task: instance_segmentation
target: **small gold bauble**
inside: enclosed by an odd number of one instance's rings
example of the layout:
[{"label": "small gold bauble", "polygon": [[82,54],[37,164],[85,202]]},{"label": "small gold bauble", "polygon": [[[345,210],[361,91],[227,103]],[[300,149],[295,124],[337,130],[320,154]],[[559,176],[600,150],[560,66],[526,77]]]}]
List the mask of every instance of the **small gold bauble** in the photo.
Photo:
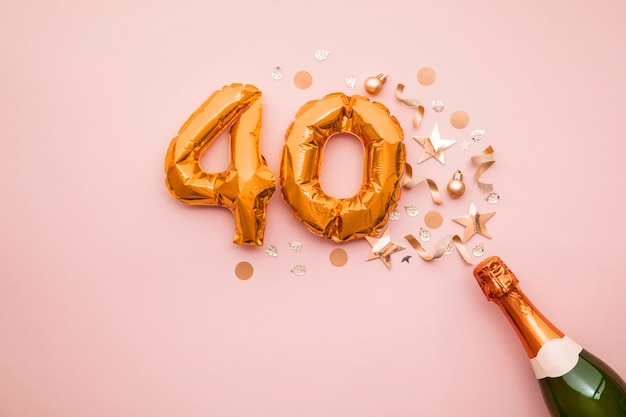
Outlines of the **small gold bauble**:
[{"label": "small gold bauble", "polygon": [[463,177],[461,171],[457,170],[453,176],[452,180],[448,183],[447,188],[448,194],[453,198],[459,198],[464,194],[465,190],[465,185],[463,181]]},{"label": "small gold bauble", "polygon": [[387,75],[381,73],[374,77],[368,77],[365,81],[364,87],[367,93],[374,95],[380,92],[383,86],[387,79]]}]

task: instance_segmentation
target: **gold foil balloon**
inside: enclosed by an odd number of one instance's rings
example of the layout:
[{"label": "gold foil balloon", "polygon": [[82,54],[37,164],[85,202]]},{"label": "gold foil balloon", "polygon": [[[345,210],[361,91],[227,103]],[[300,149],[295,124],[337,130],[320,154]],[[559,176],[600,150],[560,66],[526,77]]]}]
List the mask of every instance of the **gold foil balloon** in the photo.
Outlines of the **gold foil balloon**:
[{"label": "gold foil balloon", "polygon": [[[177,137],[172,140],[165,159],[166,184],[171,195],[190,205],[201,205],[220,206],[228,208],[235,216],[235,235],[233,243],[240,244],[262,245],[266,220],[266,210],[268,201],[277,187],[275,177],[260,153],[260,138],[262,107],[261,92],[253,85],[231,84],[214,93],[198,108],[181,128]],[[232,124],[229,132],[230,140],[230,165],[225,171],[218,173],[207,173],[201,169],[199,161],[202,154],[221,133]]]},{"label": "gold foil balloon", "polygon": [[[301,107],[286,133],[286,140],[282,155],[280,174],[283,200],[291,206],[292,214],[314,233],[339,242],[367,236],[377,236],[388,220],[388,213],[394,210],[401,194],[401,179],[405,169],[406,152],[403,140],[403,130],[395,117],[391,116],[386,107],[363,96],[347,96],[341,93],[332,93],[319,100],[310,102]],[[324,146],[332,135],[341,132],[350,133],[358,137],[363,144],[365,159],[362,186],[355,196],[347,198],[335,198],[322,191],[320,179]]]}]

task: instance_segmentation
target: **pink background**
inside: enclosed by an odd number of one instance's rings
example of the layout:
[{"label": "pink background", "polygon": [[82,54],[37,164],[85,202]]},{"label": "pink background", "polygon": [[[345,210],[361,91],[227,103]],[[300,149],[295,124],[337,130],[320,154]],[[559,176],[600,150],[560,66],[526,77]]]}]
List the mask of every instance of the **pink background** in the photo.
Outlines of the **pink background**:
[{"label": "pink background", "polygon": [[[497,212],[487,224],[493,239],[474,235],[466,247],[484,243],[487,255],[500,255],[519,276],[526,293],[563,331],[626,376],[624,216],[624,110],[626,106],[625,3],[621,1],[582,2],[560,1],[330,1],[94,1],[5,2],[0,8],[1,157],[0,166],[0,417],[244,416],[547,416],[531,368],[515,335],[495,305],[486,301],[472,276],[472,268],[455,253],[432,262],[422,261],[402,236],[418,233],[427,210],[440,209],[446,220],[425,246],[431,253],[443,235],[464,233],[451,217],[464,215],[473,201],[480,211]],[[390,78],[377,100],[389,107],[404,128],[409,161],[418,174],[433,178],[443,190],[456,168],[464,171],[468,192],[461,198],[434,207],[424,186],[402,193],[400,219],[390,223],[392,239],[408,248],[393,255],[391,272],[379,260],[365,261],[371,246],[363,239],[339,245],[309,233],[292,215],[277,191],[269,205],[265,243],[278,246],[279,257],[269,257],[263,248],[234,246],[233,215],[223,208],[190,207],[170,197],[164,185],[163,159],[169,143],[185,120],[213,91],[233,82],[253,83],[264,92],[262,152],[277,175],[285,130],[302,104],[335,91],[363,95],[363,80],[382,71]],[[350,194],[358,188],[362,153],[356,140],[332,141],[325,155],[324,182],[332,195]],[[411,136],[428,134],[437,121],[444,138],[471,141],[470,153],[455,146],[445,151],[445,166],[432,159],[416,165],[422,149]],[[503,198],[499,204],[488,204],[471,179],[475,170],[469,156],[492,144],[497,162],[484,176]],[[413,111],[393,98],[396,84],[406,84],[405,94],[427,104],[424,124],[416,131],[411,124]],[[202,160],[208,171],[226,168],[228,142],[221,137]],[[437,70],[437,81],[427,88],[416,81],[417,70],[426,65]],[[330,264],[327,254],[337,246],[349,252],[349,264],[339,268]],[[245,259],[255,266],[255,275],[245,282],[235,277],[234,266]],[[470,126],[458,131],[448,121],[453,109],[469,113]],[[297,90],[292,78],[299,69],[312,73],[313,86]],[[431,100],[443,100],[447,108],[439,115],[430,108]],[[294,239],[304,243],[303,252],[291,253],[287,244]],[[305,264],[308,273],[301,277],[289,272],[295,264]],[[360,78],[353,91],[343,82],[348,73]],[[326,62],[313,59],[318,48],[332,52]],[[487,131],[479,143],[469,139],[474,128]],[[277,82],[269,74],[278,64],[286,75]],[[409,218],[402,207],[415,204],[421,213]]]}]

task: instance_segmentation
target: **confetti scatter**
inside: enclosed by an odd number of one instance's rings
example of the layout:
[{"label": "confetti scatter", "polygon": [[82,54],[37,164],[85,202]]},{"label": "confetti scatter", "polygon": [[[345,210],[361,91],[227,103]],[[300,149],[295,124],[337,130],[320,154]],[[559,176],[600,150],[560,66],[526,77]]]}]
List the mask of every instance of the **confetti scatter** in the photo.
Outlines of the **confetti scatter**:
[{"label": "confetti scatter", "polygon": [[339,267],[343,266],[347,263],[348,259],[348,254],[344,249],[340,248],[335,248],[337,249],[334,249],[330,252],[329,259],[332,265]]},{"label": "confetti scatter", "polygon": [[500,201],[500,197],[498,193],[494,192],[492,192],[487,196],[486,201],[489,202],[491,204],[495,204],[499,202]]},{"label": "confetti scatter", "polygon": [[490,145],[482,151],[477,154],[472,156],[471,159],[472,163],[479,166],[476,171],[474,177],[476,183],[480,190],[485,192],[489,192],[493,191],[493,184],[480,181],[481,176],[496,162],[494,155],[494,148]]},{"label": "confetti scatter", "polygon": [[470,150],[469,148],[471,144],[468,141],[464,140],[462,142],[457,144],[461,149],[461,150],[465,151],[469,151]]},{"label": "confetti scatter", "polygon": [[453,112],[450,117],[450,122],[452,126],[458,129],[462,129],[466,127],[469,123],[469,115],[465,112],[461,110],[456,110],[458,111]]},{"label": "confetti scatter", "polygon": [[394,253],[405,249],[405,247],[391,241],[390,231],[387,227],[380,238],[369,236],[364,236],[372,248],[368,256],[367,261],[378,258],[382,261],[389,270],[391,270],[391,255]]},{"label": "confetti scatter", "polygon": [[411,257],[413,256],[410,255],[406,255],[408,256],[404,256],[401,261],[402,262],[411,263],[409,262]]},{"label": "confetti scatter", "polygon": [[300,71],[295,74],[294,79],[294,83],[297,88],[301,89],[305,89],[309,88],[312,84],[313,80],[312,75],[307,71]]},{"label": "confetti scatter", "polygon": [[420,126],[424,113],[424,107],[418,99],[412,98],[404,98],[404,90],[405,86],[402,84],[398,84],[396,88],[395,95],[398,100],[403,104],[409,107],[415,107],[416,111],[413,118],[413,124],[416,129]]},{"label": "confetti scatter", "polygon": [[278,66],[277,66],[272,70],[271,75],[274,80],[279,80],[283,77],[283,73],[282,69]]},{"label": "confetti scatter", "polygon": [[418,70],[417,75],[417,79],[419,83],[425,86],[428,86],[434,83],[436,79],[436,74],[435,70],[429,67],[423,67]]},{"label": "confetti scatter", "polygon": [[485,132],[485,130],[473,130],[471,134],[471,139],[476,142],[480,141],[482,139]]},{"label": "confetti scatter", "polygon": [[419,235],[421,240],[425,242],[430,240],[431,238],[431,234],[429,230],[428,229],[420,228],[420,232]]},{"label": "confetti scatter", "polygon": [[413,172],[412,167],[409,163],[405,163],[405,173],[403,183],[403,187],[410,189],[412,189],[422,183],[426,183],[428,185],[431,195],[432,200],[436,204],[442,204],[442,200],[437,186],[435,182],[432,179],[418,176],[413,178]]},{"label": "confetti scatter", "polygon": [[441,164],[445,164],[444,154],[444,150],[455,144],[456,140],[445,139],[441,138],[438,123],[436,123],[429,137],[413,137],[424,149],[418,161],[419,164],[432,157],[438,160]]},{"label": "confetti scatter", "polygon": [[435,210],[432,210],[427,212],[424,216],[424,223],[425,223],[427,227],[435,229],[441,226],[443,222],[443,216],[440,212]]},{"label": "confetti scatter", "polygon": [[319,61],[323,61],[327,59],[329,55],[330,52],[326,50],[320,49],[315,52],[315,59]]},{"label": "confetti scatter", "polygon": [[297,241],[290,241],[289,244],[289,246],[292,251],[292,252],[297,253],[301,252],[301,251],[303,247],[302,243],[301,243]]},{"label": "confetti scatter", "polygon": [[452,254],[453,250],[453,248],[450,244],[449,247],[448,245],[444,251],[444,255],[448,255]]},{"label": "confetti scatter", "polygon": [[389,213],[389,219],[394,221],[399,219],[400,217],[400,212],[396,209]]},{"label": "confetti scatter", "polygon": [[467,215],[452,218],[453,221],[465,226],[465,234],[463,239],[463,243],[467,242],[474,234],[479,234],[491,239],[491,236],[487,229],[486,224],[489,219],[495,215],[495,212],[479,213],[475,205],[471,202]]},{"label": "confetti scatter", "polygon": [[238,263],[235,267],[235,274],[238,278],[242,280],[246,280],[253,276],[254,270],[253,266],[249,262],[243,261]]},{"label": "confetti scatter", "polygon": [[358,81],[357,77],[351,74],[349,74],[345,79],[346,84],[352,89],[356,86]]},{"label": "confetti scatter", "polygon": [[443,102],[437,100],[433,100],[431,104],[434,111],[438,113],[442,112],[444,110],[445,106]]},{"label": "confetti scatter", "polygon": [[278,255],[278,249],[275,245],[271,244],[267,246],[265,251],[266,251],[267,254],[272,257],[277,257]]},{"label": "confetti scatter", "polygon": [[472,250],[473,255],[479,257],[483,255],[484,253],[484,246],[482,243],[478,243],[480,244],[475,245]]},{"label": "confetti scatter", "polygon": [[461,238],[457,235],[447,235],[438,242],[436,250],[434,254],[430,255],[413,235],[405,235],[405,238],[417,252],[422,259],[426,261],[431,261],[441,257],[448,252],[448,249],[452,244],[456,247],[459,254],[468,264],[473,264],[474,262],[464,246]]},{"label": "confetti scatter", "polygon": [[416,206],[412,205],[410,205],[404,207],[407,214],[408,215],[412,217],[413,217],[417,216],[419,212]]},{"label": "confetti scatter", "polygon": [[306,268],[305,266],[301,264],[296,264],[291,270],[292,273],[298,276],[301,276],[305,274],[306,272]]}]

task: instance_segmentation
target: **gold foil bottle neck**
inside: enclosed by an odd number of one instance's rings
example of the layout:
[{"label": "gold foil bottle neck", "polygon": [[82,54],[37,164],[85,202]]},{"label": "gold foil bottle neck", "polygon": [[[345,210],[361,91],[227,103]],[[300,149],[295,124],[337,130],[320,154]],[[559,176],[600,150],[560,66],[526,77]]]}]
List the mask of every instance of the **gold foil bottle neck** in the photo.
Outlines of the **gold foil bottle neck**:
[{"label": "gold foil bottle neck", "polygon": [[518,335],[529,357],[534,358],[541,347],[551,340],[561,338],[565,335],[548,321],[524,294],[519,287],[517,278],[500,258],[495,256],[486,259],[475,267],[474,272],[475,277],[488,300],[495,302],[501,309]]},{"label": "gold foil bottle neck", "polygon": [[474,275],[478,283],[488,300],[493,301],[507,294],[514,289],[519,291],[519,281],[513,273],[498,256],[493,256],[486,259],[475,267],[474,271]]}]

